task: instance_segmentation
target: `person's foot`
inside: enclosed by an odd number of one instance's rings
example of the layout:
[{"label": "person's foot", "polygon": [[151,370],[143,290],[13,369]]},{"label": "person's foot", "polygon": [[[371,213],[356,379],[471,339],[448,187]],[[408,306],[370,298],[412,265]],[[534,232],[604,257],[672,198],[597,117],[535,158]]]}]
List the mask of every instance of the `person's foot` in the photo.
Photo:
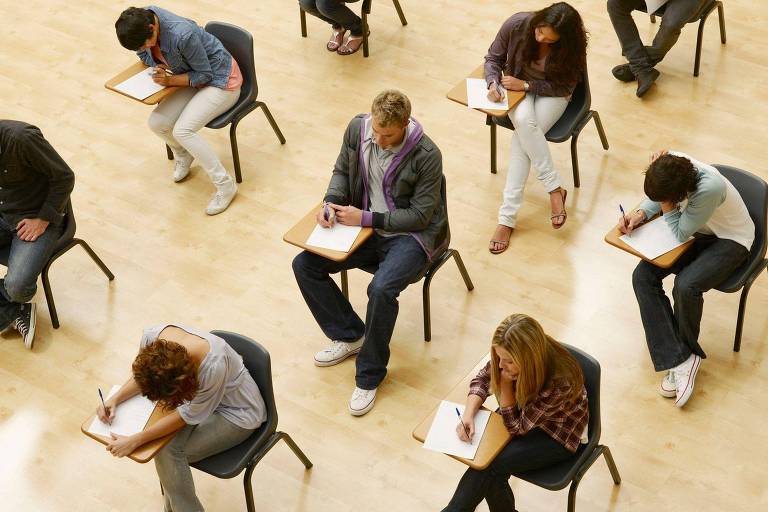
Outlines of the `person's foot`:
[{"label": "person's foot", "polygon": [[633,72],[632,72],[628,63],[615,66],[612,70],[612,73],[615,78],[623,82],[631,82],[637,80]]},{"label": "person's foot", "polygon": [[701,363],[701,357],[693,353],[686,361],[671,370],[674,374],[676,389],[676,395],[677,399],[675,403],[676,407],[681,407],[685,405],[689,399],[693,391],[695,379]]},{"label": "person's foot", "polygon": [[363,416],[373,408],[375,402],[376,390],[375,388],[371,390],[366,390],[356,387],[353,393],[348,406],[350,414],[354,416]]},{"label": "person's foot", "polygon": [[328,51],[336,52],[342,44],[344,40],[344,35],[346,30],[342,28],[334,28],[332,32],[331,37],[327,43],[326,47]]},{"label": "person's foot", "polygon": [[513,228],[505,225],[499,224],[496,229],[489,243],[489,251],[493,254],[500,254],[507,250],[512,232]]},{"label": "person's foot", "polygon": [[228,182],[222,185],[217,185],[217,190],[212,197],[206,209],[206,213],[209,215],[216,215],[226,210],[234,198],[237,192],[237,186],[234,180],[229,176]]},{"label": "person's foot", "polygon": [[638,84],[636,92],[637,97],[641,97],[645,95],[660,75],[660,72],[654,68],[642,71],[637,75],[637,80]]},{"label": "person's foot", "polygon": [[675,375],[672,370],[669,370],[661,382],[660,386],[658,391],[660,395],[666,398],[671,398],[676,397],[677,391],[676,392]]},{"label": "person's foot", "polygon": [[567,195],[567,190],[560,188],[550,192],[551,212],[550,221],[554,229],[559,229],[563,226],[567,219],[567,212],[565,207],[565,203]]},{"label": "person's foot", "polygon": [[338,48],[337,53],[340,55],[350,55],[357,52],[363,44],[363,36],[354,36],[350,35],[347,39],[345,43]]},{"label": "person's foot", "polygon": [[188,155],[184,157],[175,157],[174,160],[175,164],[173,178],[174,182],[178,183],[185,179],[189,175],[192,162],[193,162],[194,158],[192,155]]},{"label": "person's foot", "polygon": [[11,322],[11,326],[19,332],[23,338],[24,343],[26,348],[31,350],[33,348],[36,324],[36,304],[32,302],[20,304],[19,316]]},{"label": "person's foot", "polygon": [[315,365],[321,367],[333,366],[343,361],[349,357],[358,353],[362,347],[363,339],[361,338],[356,341],[350,342],[339,341],[337,340],[331,341],[328,347],[316,353],[314,357]]}]

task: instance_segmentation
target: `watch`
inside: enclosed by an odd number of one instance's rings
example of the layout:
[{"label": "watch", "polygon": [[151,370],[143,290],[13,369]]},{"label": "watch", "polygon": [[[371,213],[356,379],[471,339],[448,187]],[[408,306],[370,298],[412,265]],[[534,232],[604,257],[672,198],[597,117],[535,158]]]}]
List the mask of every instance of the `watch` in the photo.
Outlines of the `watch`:
[{"label": "watch", "polygon": [[523,83],[524,91],[528,92],[530,88],[530,86],[529,82],[525,81]]}]

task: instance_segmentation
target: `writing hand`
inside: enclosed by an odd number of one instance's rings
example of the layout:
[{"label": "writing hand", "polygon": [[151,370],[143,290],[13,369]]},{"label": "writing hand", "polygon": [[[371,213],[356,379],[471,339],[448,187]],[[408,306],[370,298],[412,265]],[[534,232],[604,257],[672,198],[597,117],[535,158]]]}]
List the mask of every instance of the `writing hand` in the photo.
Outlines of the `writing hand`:
[{"label": "writing hand", "polygon": [[[331,203],[325,203],[320,208],[316,215],[317,224],[324,228],[329,228],[333,226],[336,213]],[[328,213],[328,217],[326,220],[326,211]]]},{"label": "writing hand", "polygon": [[97,415],[99,419],[103,422],[111,425],[111,424],[114,419],[117,405],[112,402],[112,400],[108,400],[104,402],[104,405],[99,405],[97,409]]},{"label": "writing hand", "polygon": [[462,418],[463,426],[461,422],[459,422],[456,427],[456,432],[459,439],[465,442],[471,443],[473,437],[475,432],[474,423],[474,419],[463,416]]},{"label": "writing hand", "polygon": [[360,226],[362,221],[362,210],[359,209],[353,206],[342,206],[331,203],[328,203],[329,207],[333,208],[336,212],[336,220],[341,224],[351,226]]}]

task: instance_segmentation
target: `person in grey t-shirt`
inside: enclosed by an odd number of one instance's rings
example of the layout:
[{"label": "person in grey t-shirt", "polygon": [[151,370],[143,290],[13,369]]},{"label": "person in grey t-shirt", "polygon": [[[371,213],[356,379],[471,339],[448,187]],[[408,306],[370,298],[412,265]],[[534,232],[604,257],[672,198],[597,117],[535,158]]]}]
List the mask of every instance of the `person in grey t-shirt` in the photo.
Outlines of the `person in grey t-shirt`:
[{"label": "person in grey t-shirt", "polygon": [[120,403],[139,393],[167,408],[175,411],[140,433],[130,436],[112,435],[113,441],[106,447],[115,457],[127,456],[140,446],[150,441],[178,431],[173,440],[157,453],[154,459],[160,482],[164,491],[165,512],[204,510],[195,493],[194,484],[189,464],[223,451],[243,442],[266,420],[266,408],[259,389],[243,363],[241,356],[222,339],[208,332],[188,327],[165,324],[146,329],[141,340],[141,350],[132,364],[132,377],[96,411],[102,421],[111,422]]}]

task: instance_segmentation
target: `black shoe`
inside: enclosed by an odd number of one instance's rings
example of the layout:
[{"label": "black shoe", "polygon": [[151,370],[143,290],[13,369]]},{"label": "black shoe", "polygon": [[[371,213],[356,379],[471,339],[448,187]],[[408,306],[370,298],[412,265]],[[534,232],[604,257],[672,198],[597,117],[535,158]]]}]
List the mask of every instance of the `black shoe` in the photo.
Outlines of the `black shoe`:
[{"label": "black shoe", "polygon": [[615,78],[623,82],[631,82],[637,80],[634,74],[631,70],[629,64],[624,64],[616,66],[612,69],[612,73]]},{"label": "black shoe", "polygon": [[20,305],[20,314],[11,324],[23,337],[26,348],[32,349],[34,341],[36,322],[36,304],[32,302]]},{"label": "black shoe", "polygon": [[660,72],[652,68],[651,69],[640,72],[637,76],[638,85],[636,93],[637,97],[641,97],[646,94],[653,84],[658,78],[660,76]]}]

